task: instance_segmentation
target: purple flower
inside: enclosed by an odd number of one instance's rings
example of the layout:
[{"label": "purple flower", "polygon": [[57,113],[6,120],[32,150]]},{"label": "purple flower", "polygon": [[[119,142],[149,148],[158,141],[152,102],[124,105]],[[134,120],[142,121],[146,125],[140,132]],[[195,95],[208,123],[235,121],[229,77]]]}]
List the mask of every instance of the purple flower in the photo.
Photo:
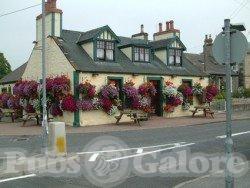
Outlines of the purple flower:
[{"label": "purple flower", "polygon": [[102,98],[110,99],[114,99],[118,98],[119,94],[119,89],[114,86],[110,85],[106,85],[102,87],[100,93]]},{"label": "purple flower", "polygon": [[92,100],[81,100],[77,101],[77,107],[79,110],[88,111],[94,110],[94,106]]}]

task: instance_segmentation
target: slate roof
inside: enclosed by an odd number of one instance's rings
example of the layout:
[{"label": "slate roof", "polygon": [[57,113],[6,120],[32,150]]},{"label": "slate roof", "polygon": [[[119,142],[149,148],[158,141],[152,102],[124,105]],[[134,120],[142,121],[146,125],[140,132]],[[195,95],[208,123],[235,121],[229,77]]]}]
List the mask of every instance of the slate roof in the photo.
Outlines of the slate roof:
[{"label": "slate roof", "polygon": [[172,44],[172,42],[177,41],[179,42],[184,50],[186,50],[186,47],[185,46],[181,41],[179,37],[176,36],[171,38],[155,41],[151,41],[150,44],[154,50],[160,49],[162,48],[166,48],[166,46],[168,46]]},{"label": "slate roof", "polygon": [[[225,75],[226,71],[225,70],[225,66],[217,63],[213,57],[211,56],[208,57],[208,61],[205,62],[204,55],[205,54],[198,54],[188,53],[183,54],[185,55],[188,60],[201,70],[205,69],[204,68],[204,62],[205,64],[205,68],[207,73],[213,75]],[[236,73],[234,72],[231,73],[234,75],[236,75]]]},{"label": "slate roof", "polygon": [[[205,76],[206,74],[201,70],[197,67],[193,66],[187,58],[183,58],[183,67],[170,67],[165,64],[155,56],[153,57],[153,61],[149,63],[137,62],[133,62],[123,53],[119,47],[116,47],[116,55],[115,53],[116,61],[114,62],[95,62],[87,53],[78,43],[80,37],[83,37],[82,32],[73,31],[67,30],[63,30],[61,38],[54,37],[54,39],[72,65],[77,71],[95,73],[118,73],[137,74],[160,75],[169,75],[192,76]],[[89,33],[85,39],[90,37],[96,30],[92,30],[84,33]],[[127,38],[120,37],[121,44],[128,42]],[[140,39],[131,41],[134,42],[139,42]]]},{"label": "slate roof", "polygon": [[79,42],[85,41],[91,39],[95,36],[100,32],[101,28],[95,28],[97,29],[90,30],[86,32],[79,32],[79,34],[81,34],[79,37],[78,43]]},{"label": "slate roof", "polygon": [[79,31],[80,35],[77,42],[80,43],[87,41],[89,41],[89,40],[94,38],[101,32],[105,29],[107,29],[111,31],[112,32],[113,32],[108,25],[107,25],[97,28],[84,32],[80,32]]},{"label": "slate roof", "polygon": [[10,73],[2,78],[0,81],[1,84],[7,84],[16,82],[21,79],[27,65],[27,62],[25,63]]},{"label": "slate roof", "polygon": [[118,47],[124,47],[132,45],[144,46],[147,45],[148,47],[149,43],[149,42],[145,40],[132,38],[119,36],[120,40],[120,44],[119,42]]}]

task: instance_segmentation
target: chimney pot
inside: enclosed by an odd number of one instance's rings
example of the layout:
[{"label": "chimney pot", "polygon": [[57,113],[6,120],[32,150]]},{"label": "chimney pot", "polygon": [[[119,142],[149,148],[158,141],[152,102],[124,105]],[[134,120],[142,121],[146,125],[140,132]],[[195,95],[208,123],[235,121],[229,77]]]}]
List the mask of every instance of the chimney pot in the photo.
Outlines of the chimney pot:
[{"label": "chimney pot", "polygon": [[162,23],[159,23],[159,32],[162,32]]},{"label": "chimney pot", "polygon": [[169,24],[171,23],[168,21],[166,23],[166,30],[167,32],[170,28]]},{"label": "chimney pot", "polygon": [[141,24],[141,33],[144,33],[144,26],[145,25]]},{"label": "chimney pot", "polygon": [[175,21],[171,20],[169,26],[170,24],[170,29],[174,29],[174,22]]}]

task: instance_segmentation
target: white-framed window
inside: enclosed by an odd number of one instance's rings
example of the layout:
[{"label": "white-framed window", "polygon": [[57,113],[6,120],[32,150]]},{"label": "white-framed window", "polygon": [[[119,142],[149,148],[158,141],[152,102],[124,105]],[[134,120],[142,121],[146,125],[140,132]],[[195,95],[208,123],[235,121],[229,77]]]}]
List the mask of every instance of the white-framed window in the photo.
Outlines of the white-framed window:
[{"label": "white-framed window", "polygon": [[134,61],[141,62],[149,62],[150,60],[150,50],[148,48],[140,47],[134,47]]},{"label": "white-framed window", "polygon": [[168,52],[169,53],[168,58],[168,65],[177,66],[181,66],[182,62],[182,50],[178,49],[169,49]]},{"label": "white-framed window", "polygon": [[115,50],[114,45],[115,47],[114,42],[108,41],[97,41],[97,59],[107,61],[114,61],[114,54]]}]

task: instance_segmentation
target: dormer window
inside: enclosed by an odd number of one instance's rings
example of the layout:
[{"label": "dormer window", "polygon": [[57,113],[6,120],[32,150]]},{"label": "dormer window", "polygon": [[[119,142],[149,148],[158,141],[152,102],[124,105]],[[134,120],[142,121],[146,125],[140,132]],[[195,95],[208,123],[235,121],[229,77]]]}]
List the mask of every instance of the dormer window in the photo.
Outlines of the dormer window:
[{"label": "dormer window", "polygon": [[149,54],[150,50],[148,48],[138,47],[134,47],[134,61],[137,62],[149,62],[150,58],[150,54],[149,56],[150,52]]},{"label": "dormer window", "polygon": [[181,66],[182,64],[182,50],[178,49],[169,49],[168,54],[169,54],[168,57],[168,65],[173,66]]},{"label": "dormer window", "polygon": [[97,58],[98,60],[109,61],[114,61],[114,55],[115,49],[114,45],[115,46],[114,42],[106,41],[97,41]]}]

